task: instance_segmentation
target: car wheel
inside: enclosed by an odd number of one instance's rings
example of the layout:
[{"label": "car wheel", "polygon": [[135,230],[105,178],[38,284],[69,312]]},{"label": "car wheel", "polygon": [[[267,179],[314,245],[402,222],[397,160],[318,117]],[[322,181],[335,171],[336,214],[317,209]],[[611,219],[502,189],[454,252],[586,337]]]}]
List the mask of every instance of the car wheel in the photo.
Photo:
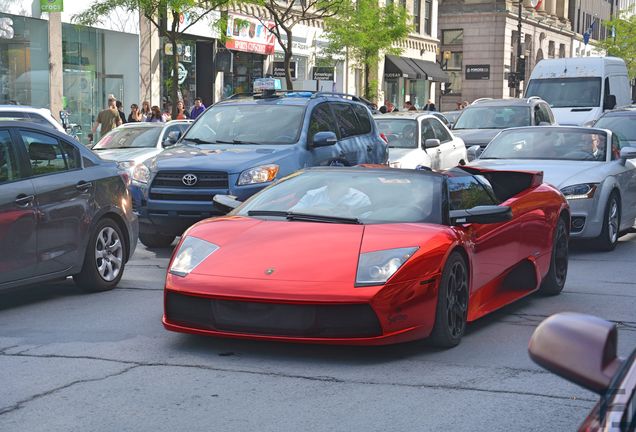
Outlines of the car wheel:
[{"label": "car wheel", "polygon": [[108,290],[114,288],[120,280],[123,274],[125,266],[125,241],[121,230],[115,221],[109,218],[104,218],[98,222],[89,240],[86,250],[83,267],[80,273],[73,276],[75,283],[83,290],[89,292],[96,292]]},{"label": "car wheel", "polygon": [[453,252],[448,259],[443,271],[439,289],[435,323],[430,339],[433,345],[445,348],[449,348],[458,345],[465,331],[468,307],[469,288],[468,283],[468,270],[464,259],[459,252]]},{"label": "car wheel", "polygon": [[164,235],[160,234],[156,234],[140,233],[139,238],[142,244],[149,248],[164,248],[168,247],[174,242],[175,236]]},{"label": "car wheel", "polygon": [[608,200],[605,211],[602,230],[600,235],[596,240],[598,249],[605,251],[610,251],[614,249],[618,241],[621,215],[621,210],[620,201],[617,192],[612,192]]},{"label": "car wheel", "polygon": [[568,268],[568,234],[566,222],[563,218],[559,218],[555,231],[553,241],[550,265],[549,271],[544,278],[539,289],[539,293],[546,295],[556,295],[560,293],[565,285]]}]

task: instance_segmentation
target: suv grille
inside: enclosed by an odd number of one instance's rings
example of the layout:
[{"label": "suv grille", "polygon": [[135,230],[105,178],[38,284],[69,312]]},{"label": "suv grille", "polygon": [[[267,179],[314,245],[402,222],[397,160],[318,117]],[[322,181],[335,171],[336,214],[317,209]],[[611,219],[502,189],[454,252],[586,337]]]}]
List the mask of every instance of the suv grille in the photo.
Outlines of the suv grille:
[{"label": "suv grille", "polygon": [[[228,174],[225,172],[198,172],[184,171],[182,172],[159,172],[155,177],[152,183],[152,187],[178,188],[189,189],[203,188],[214,189],[228,189]],[[191,186],[184,184],[183,177],[188,174],[194,174],[197,178],[197,182]]]}]

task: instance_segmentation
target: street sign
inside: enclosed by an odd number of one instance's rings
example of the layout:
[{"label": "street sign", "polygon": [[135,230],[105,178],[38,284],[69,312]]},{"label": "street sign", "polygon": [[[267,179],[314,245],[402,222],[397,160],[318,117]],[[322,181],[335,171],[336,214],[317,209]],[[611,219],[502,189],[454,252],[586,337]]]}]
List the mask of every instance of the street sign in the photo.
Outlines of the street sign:
[{"label": "street sign", "polygon": [[[285,77],[285,65],[284,61],[275,61],[273,63],[272,76],[277,77]],[[296,62],[290,62],[290,66],[291,78],[296,78]]]},{"label": "street sign", "polygon": [[465,79],[470,80],[490,80],[490,65],[467,65],[465,69]]},{"label": "street sign", "polygon": [[63,12],[63,0],[40,0],[40,8],[42,12]]},{"label": "street sign", "polygon": [[312,78],[313,80],[330,81],[334,81],[334,67],[313,67]]}]

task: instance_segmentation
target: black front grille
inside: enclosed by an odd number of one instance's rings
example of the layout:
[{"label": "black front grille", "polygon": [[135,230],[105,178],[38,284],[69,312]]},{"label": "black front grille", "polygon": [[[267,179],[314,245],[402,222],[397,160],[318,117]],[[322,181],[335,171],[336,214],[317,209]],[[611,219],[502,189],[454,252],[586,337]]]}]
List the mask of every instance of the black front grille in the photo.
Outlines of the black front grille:
[{"label": "black front grille", "polygon": [[221,331],[263,335],[324,338],[344,338],[380,336],[382,333],[380,324],[370,305],[362,304],[328,305],[297,305],[209,299],[168,292],[166,299],[166,317],[169,322],[195,328]]},{"label": "black front grille", "polygon": [[161,200],[184,201],[202,201],[212,203],[213,194],[173,194],[161,193],[149,192],[149,199],[154,200]]},{"label": "black front grille", "polygon": [[[221,189],[228,189],[228,174],[225,172],[208,172],[186,171],[172,172],[174,171],[159,171],[152,182],[152,187],[171,188],[198,189],[196,188]],[[193,185],[189,186],[183,183],[183,177],[188,174],[194,174],[197,178],[197,182]]]}]

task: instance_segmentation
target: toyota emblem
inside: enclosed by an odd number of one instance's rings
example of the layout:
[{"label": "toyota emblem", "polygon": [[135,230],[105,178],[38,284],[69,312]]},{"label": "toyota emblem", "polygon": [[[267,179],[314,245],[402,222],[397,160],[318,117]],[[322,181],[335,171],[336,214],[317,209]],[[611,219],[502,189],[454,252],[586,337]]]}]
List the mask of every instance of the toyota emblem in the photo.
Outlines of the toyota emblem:
[{"label": "toyota emblem", "polygon": [[196,175],[189,173],[190,174],[185,174],[182,178],[182,182],[187,186],[194,186],[198,181],[198,179]]}]

